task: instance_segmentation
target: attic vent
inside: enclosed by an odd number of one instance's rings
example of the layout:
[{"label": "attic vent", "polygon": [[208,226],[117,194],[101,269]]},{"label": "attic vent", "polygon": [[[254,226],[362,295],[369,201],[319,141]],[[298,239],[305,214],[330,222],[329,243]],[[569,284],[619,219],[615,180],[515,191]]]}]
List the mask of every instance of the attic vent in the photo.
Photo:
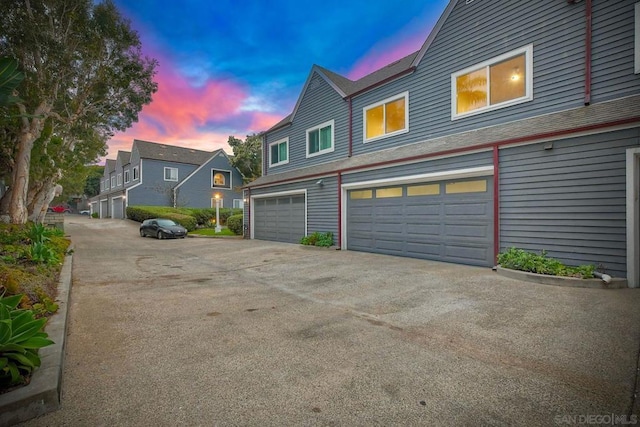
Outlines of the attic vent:
[{"label": "attic vent", "polygon": [[317,89],[320,85],[319,79],[317,77],[313,79],[312,79],[308,87],[308,90],[313,90]]}]

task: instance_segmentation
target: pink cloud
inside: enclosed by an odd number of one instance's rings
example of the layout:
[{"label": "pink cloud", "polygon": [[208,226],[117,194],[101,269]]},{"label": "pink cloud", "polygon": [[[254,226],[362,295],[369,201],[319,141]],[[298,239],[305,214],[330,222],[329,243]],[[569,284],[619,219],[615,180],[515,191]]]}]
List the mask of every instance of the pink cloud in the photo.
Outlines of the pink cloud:
[{"label": "pink cloud", "polygon": [[258,112],[254,112],[252,116],[252,120],[249,129],[251,129],[251,132],[259,132],[264,131],[268,129],[281,120],[284,117],[280,114],[275,114]]},{"label": "pink cloud", "polygon": [[[245,88],[238,83],[225,79],[209,80],[199,87],[194,86],[172,66],[169,60],[161,59],[155,80],[158,84],[158,89],[151,103],[145,106],[139,116],[139,121],[126,131],[116,134],[108,143],[108,158],[115,158],[118,150],[130,150],[134,139],[139,139],[183,146],[210,151],[220,148],[230,151],[227,141],[230,131],[214,132],[210,131],[211,123],[221,123],[221,128],[229,129],[229,124],[248,114],[241,111],[242,104],[249,96]],[[253,122],[259,125],[266,120],[261,112],[251,112],[259,119],[249,118],[243,122],[252,122],[250,129],[255,128]],[[241,136],[250,130],[239,129],[235,131]],[[149,54],[153,57],[162,59],[161,55]]]},{"label": "pink cloud", "polygon": [[422,34],[413,34],[412,36],[399,40],[385,40],[375,45],[359,60],[355,64],[347,76],[349,79],[356,80],[412,53],[420,49],[425,39]]}]

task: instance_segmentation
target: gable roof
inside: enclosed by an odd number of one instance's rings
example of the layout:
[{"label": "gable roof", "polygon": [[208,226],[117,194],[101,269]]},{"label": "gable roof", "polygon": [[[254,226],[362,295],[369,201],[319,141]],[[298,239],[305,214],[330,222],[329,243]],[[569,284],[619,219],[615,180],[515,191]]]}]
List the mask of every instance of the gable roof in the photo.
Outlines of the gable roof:
[{"label": "gable roof", "polygon": [[158,160],[197,165],[199,166],[208,160],[212,156],[213,152],[209,152],[205,151],[188,148],[145,141],[135,139],[133,144],[137,149],[141,159],[147,159]]},{"label": "gable roof", "polygon": [[117,156],[117,161],[119,160],[121,165],[125,165],[129,163],[130,163],[131,152],[127,151],[119,150]]},{"label": "gable roof", "polygon": [[344,98],[356,96],[370,89],[393,80],[414,71],[444,24],[453,9],[459,0],[450,0],[446,8],[439,18],[434,27],[420,49],[369,74],[355,81],[349,79],[327,69],[314,64],[302,89],[292,113],[281,120],[263,133],[267,133],[285,126],[292,122],[298,109],[303,96],[306,91],[314,73],[318,74]]},{"label": "gable roof", "polygon": [[116,163],[116,160],[114,159],[107,159],[105,164],[106,168],[105,169],[107,175],[115,170]]}]

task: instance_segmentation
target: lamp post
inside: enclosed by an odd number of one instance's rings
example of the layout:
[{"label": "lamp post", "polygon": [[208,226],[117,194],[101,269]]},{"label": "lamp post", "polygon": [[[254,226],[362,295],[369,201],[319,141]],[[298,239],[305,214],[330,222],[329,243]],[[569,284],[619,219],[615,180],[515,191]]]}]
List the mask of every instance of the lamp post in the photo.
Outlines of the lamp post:
[{"label": "lamp post", "polygon": [[216,221],[215,232],[220,234],[221,230],[219,216],[220,202],[220,198],[219,194],[215,194],[216,210]]}]

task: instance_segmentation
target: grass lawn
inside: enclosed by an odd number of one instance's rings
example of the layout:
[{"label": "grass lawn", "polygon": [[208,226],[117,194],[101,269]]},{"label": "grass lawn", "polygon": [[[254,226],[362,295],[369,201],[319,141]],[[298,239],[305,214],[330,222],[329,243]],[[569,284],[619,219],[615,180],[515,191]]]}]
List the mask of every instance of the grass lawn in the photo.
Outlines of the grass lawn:
[{"label": "grass lawn", "polygon": [[240,237],[237,235],[227,228],[222,228],[220,233],[216,233],[214,228],[202,228],[189,232],[189,234],[201,235],[203,236],[226,237],[231,236]]}]

